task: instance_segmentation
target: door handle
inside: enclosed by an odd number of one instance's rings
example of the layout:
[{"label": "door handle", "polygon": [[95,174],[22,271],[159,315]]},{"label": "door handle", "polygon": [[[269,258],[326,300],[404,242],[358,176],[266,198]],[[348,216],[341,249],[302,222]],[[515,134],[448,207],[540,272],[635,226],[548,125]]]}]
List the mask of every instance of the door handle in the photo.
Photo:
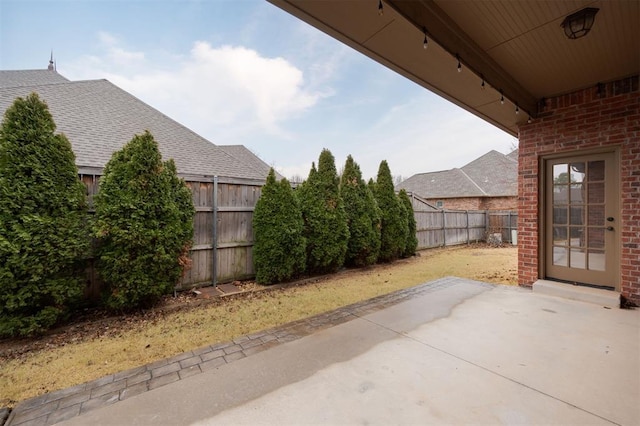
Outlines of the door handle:
[{"label": "door handle", "polygon": [[614,227],[612,226],[610,226],[606,228],[608,231],[613,231],[614,229]]},{"label": "door handle", "polygon": [[612,217],[607,217],[606,221],[607,220],[609,222],[613,222],[614,220],[614,218]]}]

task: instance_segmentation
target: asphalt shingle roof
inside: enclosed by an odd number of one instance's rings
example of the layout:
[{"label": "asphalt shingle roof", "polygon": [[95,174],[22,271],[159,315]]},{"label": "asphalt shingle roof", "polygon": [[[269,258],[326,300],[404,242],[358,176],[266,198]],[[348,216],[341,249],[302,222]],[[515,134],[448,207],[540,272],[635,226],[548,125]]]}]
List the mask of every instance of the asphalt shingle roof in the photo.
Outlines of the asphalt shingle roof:
[{"label": "asphalt shingle roof", "polygon": [[493,150],[462,167],[449,170],[417,174],[412,176],[396,186],[396,190],[405,189],[427,199],[440,198],[513,196],[517,196],[517,156],[505,155]]},{"label": "asphalt shingle roof", "polygon": [[[250,150],[243,145],[217,145],[220,149],[224,150],[227,154],[252,167],[259,172],[264,174],[265,178],[267,176],[271,167]],[[275,171],[276,177],[279,180],[284,177]]]},{"label": "asphalt shingle roof", "polygon": [[[269,169],[267,165],[249,151],[240,156],[232,155],[224,149],[212,143],[106,80],[75,81],[71,82],[60,76],[62,81],[33,85],[17,84],[11,87],[0,87],[0,113],[4,113],[17,97],[24,97],[35,91],[47,104],[57,126],[57,132],[64,133],[72,144],[78,167],[104,167],[114,152],[120,149],[136,134],[149,130],[157,141],[164,159],[173,158],[179,173],[184,174],[256,179],[261,180],[265,179]],[[10,79],[2,80],[5,85],[20,79],[13,73],[24,73],[25,81],[29,81],[44,73],[59,75],[52,71],[35,72],[29,71],[2,71],[3,75],[13,74]]]},{"label": "asphalt shingle roof", "polygon": [[55,71],[45,70],[0,70],[0,88],[22,86],[28,86],[59,83],[67,82],[70,81]]}]

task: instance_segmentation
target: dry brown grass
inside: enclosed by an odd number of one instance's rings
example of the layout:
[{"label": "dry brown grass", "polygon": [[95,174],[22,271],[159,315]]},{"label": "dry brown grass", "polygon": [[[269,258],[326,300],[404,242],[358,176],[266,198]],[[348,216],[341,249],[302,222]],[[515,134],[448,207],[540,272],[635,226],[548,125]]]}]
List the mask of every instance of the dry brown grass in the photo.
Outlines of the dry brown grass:
[{"label": "dry brown grass", "polygon": [[[462,247],[421,251],[420,256],[388,265],[381,265],[361,270],[350,270],[301,286],[292,286],[279,290],[253,293],[239,298],[164,315],[155,320],[135,322],[114,334],[105,333],[95,338],[66,344],[62,346],[32,352],[7,361],[0,368],[0,406],[13,406],[16,402],[51,391],[68,387],[120,371],[142,365],[200,347],[254,332],[327,311],[346,305],[449,275],[502,284],[516,284],[517,256],[514,247],[492,248],[484,246]],[[109,328],[109,321],[103,326]]]}]

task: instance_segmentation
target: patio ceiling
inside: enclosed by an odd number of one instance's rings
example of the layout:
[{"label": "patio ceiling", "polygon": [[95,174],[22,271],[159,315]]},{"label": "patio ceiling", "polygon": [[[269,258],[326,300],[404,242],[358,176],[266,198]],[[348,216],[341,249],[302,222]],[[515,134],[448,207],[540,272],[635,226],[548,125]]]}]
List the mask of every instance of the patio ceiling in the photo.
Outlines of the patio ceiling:
[{"label": "patio ceiling", "polygon": [[[378,0],[267,0],[277,6],[413,81],[515,136],[518,125],[537,115],[537,104],[541,99],[571,92],[640,73],[640,0],[574,0],[552,1],[530,0],[385,0],[382,16],[378,12]],[[592,30],[584,38],[569,40],[560,25],[566,16],[587,7],[599,8]],[[429,42],[427,51],[422,47],[425,29]],[[462,72],[457,72],[456,53],[462,64]],[[504,93],[505,103],[500,102],[500,90]],[[485,89],[481,88],[481,75],[485,81]],[[515,114],[516,104],[521,111]]]}]

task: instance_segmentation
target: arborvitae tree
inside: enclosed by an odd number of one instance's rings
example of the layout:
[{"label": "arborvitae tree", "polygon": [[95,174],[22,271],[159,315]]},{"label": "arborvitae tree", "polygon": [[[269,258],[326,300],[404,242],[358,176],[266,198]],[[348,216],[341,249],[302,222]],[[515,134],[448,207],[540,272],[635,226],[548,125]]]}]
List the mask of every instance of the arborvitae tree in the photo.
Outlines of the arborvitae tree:
[{"label": "arborvitae tree", "polygon": [[384,159],[380,165],[375,186],[375,196],[381,211],[381,247],[379,257],[379,261],[386,262],[392,261],[399,258],[404,251],[406,243],[408,229],[407,218],[406,214],[398,197],[396,196],[390,170],[387,163]]},{"label": "arborvitae tree", "polygon": [[317,274],[334,272],[343,266],[346,252],[349,234],[343,202],[339,192],[339,179],[337,175],[334,156],[325,148],[320,155],[317,171],[313,165],[308,178],[298,190],[298,194],[304,222],[304,234],[307,245],[307,268],[309,272]]},{"label": "arborvitae tree", "polygon": [[380,247],[380,210],[371,191],[362,178],[360,168],[350,154],[347,158],[341,178],[340,187],[340,193],[343,198],[349,231],[349,238],[345,264],[359,267],[374,264],[377,260]]},{"label": "arborvitae tree", "polygon": [[402,205],[404,206],[406,214],[408,229],[406,243],[402,256],[405,257],[409,257],[415,255],[417,249],[418,243],[416,231],[417,229],[413,207],[410,199],[405,189],[401,189],[398,195]]},{"label": "arborvitae tree", "polygon": [[136,135],[122,150],[115,152],[107,164],[100,182],[100,190],[95,198],[96,219],[94,226],[95,236],[99,238],[98,259],[98,270],[108,287],[105,299],[107,306],[113,309],[128,309],[152,303],[162,295],[171,291],[182,275],[193,234],[193,218],[195,213],[189,188],[177,175],[173,160],[163,163],[156,141],[148,131],[141,135]]},{"label": "arborvitae tree", "polygon": [[294,194],[290,184],[286,179],[282,179],[280,183],[276,182],[274,170],[271,168],[261,195],[255,207],[253,218],[254,241],[253,254],[257,282],[261,284],[272,284],[288,280],[295,277],[304,271],[306,263],[305,240],[303,236],[303,220],[299,204]]},{"label": "arborvitae tree", "polygon": [[34,93],[24,98],[19,98],[6,110],[0,131],[0,336],[37,334],[53,325],[67,313],[70,305],[83,294],[81,259],[88,254],[89,239],[86,230],[86,191],[79,178],[71,145],[63,134],[54,134],[56,126],[46,104]]},{"label": "arborvitae tree", "polygon": [[367,186],[376,200],[376,204],[377,204],[377,200],[375,196],[376,192],[376,185],[374,180],[372,179],[374,178],[370,178],[367,184]]}]

